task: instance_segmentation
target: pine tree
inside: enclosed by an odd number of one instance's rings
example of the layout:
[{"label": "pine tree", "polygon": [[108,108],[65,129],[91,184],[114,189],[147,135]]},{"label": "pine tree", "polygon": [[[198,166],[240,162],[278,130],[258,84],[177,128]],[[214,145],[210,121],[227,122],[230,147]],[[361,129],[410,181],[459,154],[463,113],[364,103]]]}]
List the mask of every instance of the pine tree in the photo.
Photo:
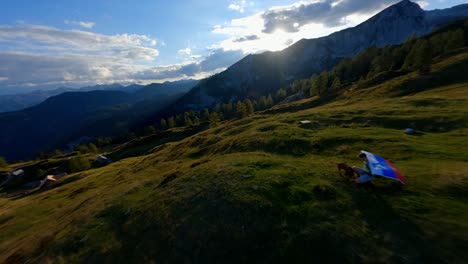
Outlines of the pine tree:
[{"label": "pine tree", "polygon": [[431,36],[429,40],[430,44],[433,54],[433,56],[436,56],[442,54],[444,51],[446,43],[446,39],[447,33],[442,33],[444,34],[438,34]]},{"label": "pine tree", "polygon": [[259,99],[259,108],[262,110],[266,109],[268,104],[267,99],[265,96],[261,96]]},{"label": "pine tree", "polygon": [[210,127],[215,127],[219,124],[220,120],[219,117],[216,112],[212,112],[210,115],[209,119]]},{"label": "pine tree", "polygon": [[397,70],[401,69],[404,63],[406,56],[406,54],[403,48],[402,47],[398,47],[394,49],[391,56],[392,56],[392,64],[390,69],[393,70]]},{"label": "pine tree", "polygon": [[60,149],[56,149],[54,150],[52,155],[55,157],[55,156],[59,156],[63,155],[62,151],[58,150]]},{"label": "pine tree", "polygon": [[222,107],[223,112],[229,114],[230,112],[231,114],[233,110],[233,106],[231,102],[230,102],[223,104]]},{"label": "pine tree", "polygon": [[203,109],[202,117],[203,121],[209,121],[210,115],[210,113],[208,109],[206,108]]},{"label": "pine tree", "polygon": [[310,80],[310,84],[309,95],[312,96],[318,95],[317,90],[319,76],[314,74],[311,78]]},{"label": "pine tree", "polygon": [[239,118],[243,118],[243,117],[247,116],[247,110],[245,104],[240,101],[238,101],[236,105],[236,113]]},{"label": "pine tree", "polygon": [[199,126],[200,124],[200,120],[198,116],[195,116],[193,123],[195,126]]},{"label": "pine tree", "polygon": [[184,126],[189,127],[193,125],[193,123],[191,119],[192,114],[189,112],[185,112],[184,115]]},{"label": "pine tree", "polygon": [[4,157],[1,157],[0,155],[0,168],[4,168],[8,166],[8,164]]},{"label": "pine tree", "polygon": [[271,107],[274,103],[273,99],[271,95],[272,94],[268,94],[268,96],[266,100],[267,106],[267,107]]},{"label": "pine tree", "polygon": [[287,95],[287,93],[285,89],[282,88],[278,90],[275,97],[276,97],[276,100],[279,101],[283,100]]},{"label": "pine tree", "polygon": [[432,54],[432,52],[429,44],[427,40],[423,39],[420,44],[419,47],[417,54],[416,62],[419,73],[421,75],[427,74],[431,72]]},{"label": "pine tree", "polygon": [[128,140],[132,140],[136,138],[138,136],[133,132],[131,132],[126,135],[127,139]]},{"label": "pine tree", "polygon": [[464,32],[462,29],[458,29],[458,30],[451,32],[448,33],[445,49],[446,52],[449,51],[463,47],[464,45],[465,40],[464,39]]},{"label": "pine tree", "polygon": [[173,116],[172,116],[168,118],[168,125],[167,123],[168,128],[172,128],[175,127],[175,120]]},{"label": "pine tree", "polygon": [[77,172],[89,169],[91,166],[91,165],[88,159],[80,154],[78,154],[78,155],[68,160],[67,165],[68,172],[73,173],[73,172]]},{"label": "pine tree", "polygon": [[336,90],[341,86],[341,82],[339,77],[337,76],[336,76],[332,83],[331,88],[331,89],[335,91]]},{"label": "pine tree", "polygon": [[76,148],[76,150],[80,152],[82,154],[88,153],[89,151],[89,150],[88,146],[84,145],[78,145]]},{"label": "pine tree", "polygon": [[167,127],[167,122],[163,117],[160,121],[160,126],[162,130],[165,130]]},{"label": "pine tree", "polygon": [[328,73],[325,71],[323,71],[318,77],[315,82],[316,93],[319,97],[320,96],[324,95],[328,87]]},{"label": "pine tree", "polygon": [[245,107],[246,105],[247,115],[253,114],[252,113],[254,112],[254,108],[252,103],[250,99],[245,99],[244,101]]},{"label": "pine tree", "polygon": [[225,120],[225,117],[222,111],[218,111],[220,112],[216,112],[217,115],[220,121]]},{"label": "pine tree", "polygon": [[99,151],[95,144],[91,143],[88,145],[88,148],[91,154],[92,153],[98,153]]},{"label": "pine tree", "polygon": [[424,39],[420,39],[414,44],[409,53],[402,68],[413,71],[418,70],[420,74],[425,74],[430,72],[430,66],[432,58],[432,53],[428,41]]},{"label": "pine tree", "polygon": [[215,112],[221,112],[222,110],[222,106],[219,102],[218,105],[217,103],[214,109]]},{"label": "pine tree", "polygon": [[185,124],[185,120],[182,114],[178,114],[177,116],[176,114],[175,121],[175,126],[183,126]]},{"label": "pine tree", "polygon": [[184,123],[185,126],[188,127],[192,126],[193,124],[193,123],[190,117],[186,117]]},{"label": "pine tree", "polygon": [[147,126],[149,127],[145,127],[145,129],[144,134],[147,135],[152,135],[156,133],[156,128],[155,130],[154,126]]}]

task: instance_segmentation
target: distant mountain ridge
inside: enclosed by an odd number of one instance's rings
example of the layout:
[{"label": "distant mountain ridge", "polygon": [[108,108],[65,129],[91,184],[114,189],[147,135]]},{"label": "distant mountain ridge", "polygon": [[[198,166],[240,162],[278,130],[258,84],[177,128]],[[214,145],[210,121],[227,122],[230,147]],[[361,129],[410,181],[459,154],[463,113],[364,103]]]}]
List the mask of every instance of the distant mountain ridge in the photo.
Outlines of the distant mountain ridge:
[{"label": "distant mountain ridge", "polygon": [[261,95],[274,91],[283,85],[297,79],[301,79],[331,68],[342,58],[355,55],[367,48],[374,46],[379,47],[387,45],[399,44],[412,35],[421,36],[429,33],[436,28],[461,18],[468,16],[468,3],[443,10],[424,11],[419,5],[408,0],[404,0],[387,8],[371,18],[357,26],[334,33],[328,36],[315,39],[303,39],[282,51],[274,52],[268,52],[247,56],[224,71],[201,81],[197,86],[172,106],[168,112],[181,111],[193,108],[202,108],[224,101],[248,98],[257,98]]},{"label": "distant mountain ridge", "polygon": [[140,121],[176,100],[196,84],[197,80],[184,80],[175,82],[168,82],[161,84],[151,84],[143,87],[133,93],[105,89],[88,91],[79,91],[67,92],[48,98],[43,102],[35,106],[19,111],[14,112],[0,113],[0,155],[10,159],[18,159],[31,158],[40,151],[47,151],[53,148],[59,148],[67,143],[83,137],[109,136],[122,133],[136,122]]},{"label": "distant mountain ridge", "polygon": [[144,87],[144,85],[133,84],[126,86],[120,85],[122,84],[115,84],[97,85],[78,88],[59,87],[59,88],[51,90],[37,90],[27,93],[0,95],[0,113],[5,112],[9,112],[16,111],[30,107],[38,104],[44,101],[48,98],[54,96],[67,92],[82,92],[100,90],[122,91],[124,92],[131,93],[135,92]]}]

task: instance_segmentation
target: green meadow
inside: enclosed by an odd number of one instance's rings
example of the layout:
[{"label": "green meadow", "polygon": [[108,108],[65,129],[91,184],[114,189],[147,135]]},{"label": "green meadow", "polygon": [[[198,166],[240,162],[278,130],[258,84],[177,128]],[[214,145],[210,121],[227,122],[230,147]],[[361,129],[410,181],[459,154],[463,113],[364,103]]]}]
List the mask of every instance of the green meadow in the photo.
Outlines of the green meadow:
[{"label": "green meadow", "polygon": [[[466,75],[468,64],[468,52],[462,51],[436,61],[429,77],[411,73],[375,83],[351,84],[332,98],[315,97],[277,105],[272,108],[241,119],[226,121],[213,128],[175,128],[166,132],[136,139],[114,148],[108,155],[115,161],[107,166],[67,175],[55,188],[16,197],[0,196],[0,262],[23,262],[68,263],[101,262],[110,263],[136,261],[163,263],[266,262],[418,263],[462,263],[468,259],[468,83]],[[360,150],[366,150],[389,159],[408,180],[407,186],[385,178],[376,178],[371,185],[358,186],[338,173],[336,164],[340,162],[361,166],[358,156]],[[404,134],[404,128],[413,127],[418,133],[414,135]],[[310,124],[299,124],[300,120],[311,120]]]}]

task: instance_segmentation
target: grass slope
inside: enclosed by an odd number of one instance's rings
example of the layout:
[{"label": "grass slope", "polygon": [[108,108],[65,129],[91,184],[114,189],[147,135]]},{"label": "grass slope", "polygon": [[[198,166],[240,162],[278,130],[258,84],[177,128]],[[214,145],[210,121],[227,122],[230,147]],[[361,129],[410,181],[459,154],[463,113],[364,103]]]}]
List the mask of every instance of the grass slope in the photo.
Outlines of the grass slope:
[{"label": "grass slope", "polygon": [[[175,262],[315,262],[402,263],[461,263],[468,259],[468,154],[465,147],[468,140],[468,83],[428,86],[429,90],[419,89],[400,92],[422,78],[410,73],[372,87],[349,89],[334,102],[325,103],[313,98],[287,104],[239,120],[226,122],[215,128],[196,133],[176,131],[174,141],[168,135],[131,142],[117,149],[112,155],[122,159],[108,166],[68,176],[67,182],[53,189],[14,200],[0,198],[0,262],[48,261],[58,263],[152,261],[164,263]],[[360,165],[356,156],[361,148],[389,158],[408,179],[408,185],[403,187],[391,180],[375,179],[373,186],[357,187],[337,174],[336,163],[343,161]],[[467,54],[463,53],[434,64],[434,75],[443,74],[447,66],[466,61]],[[414,136],[404,134],[402,128],[413,126],[422,134]],[[313,120],[311,124],[299,125],[298,120]]]}]

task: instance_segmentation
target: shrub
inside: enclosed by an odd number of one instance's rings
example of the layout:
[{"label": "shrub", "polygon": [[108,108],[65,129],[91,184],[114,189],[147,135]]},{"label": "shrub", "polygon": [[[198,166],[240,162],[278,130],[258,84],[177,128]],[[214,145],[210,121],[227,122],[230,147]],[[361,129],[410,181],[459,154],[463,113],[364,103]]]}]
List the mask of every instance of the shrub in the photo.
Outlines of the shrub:
[{"label": "shrub", "polygon": [[67,170],[71,173],[77,172],[89,169],[91,166],[91,165],[88,159],[80,154],[78,154],[78,155],[68,160],[67,165]]},{"label": "shrub", "polygon": [[0,168],[4,168],[4,167],[8,166],[8,164],[5,159],[6,158],[4,158],[0,156]]}]

